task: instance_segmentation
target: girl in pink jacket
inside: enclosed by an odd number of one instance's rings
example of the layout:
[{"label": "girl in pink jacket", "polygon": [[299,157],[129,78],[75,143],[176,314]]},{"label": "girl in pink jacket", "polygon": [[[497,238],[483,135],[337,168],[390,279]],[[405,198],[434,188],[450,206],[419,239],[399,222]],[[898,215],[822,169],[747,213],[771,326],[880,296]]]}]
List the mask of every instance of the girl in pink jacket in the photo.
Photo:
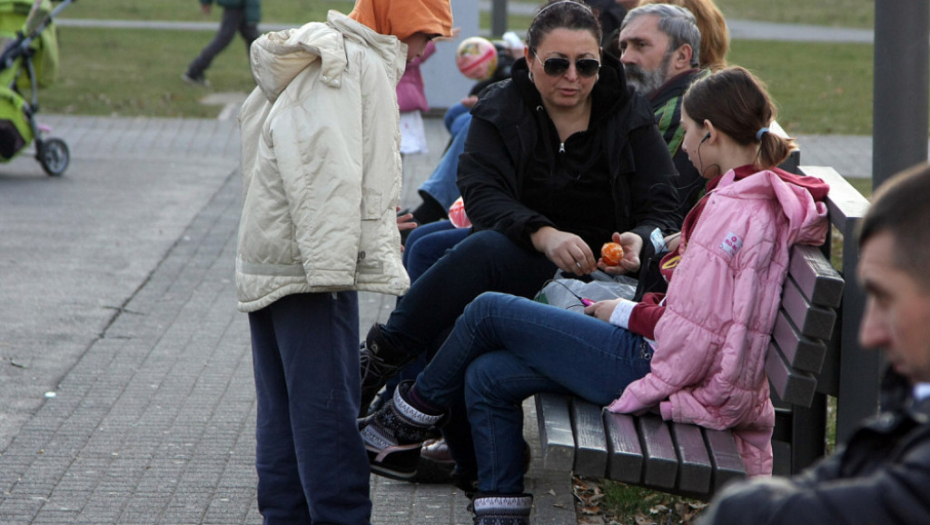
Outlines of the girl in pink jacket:
[{"label": "girl in pink jacket", "polygon": [[619,300],[598,302],[585,307],[585,315],[516,297],[488,292],[470,303],[441,349],[413,384],[400,384],[392,401],[365,422],[362,432],[372,463],[389,464],[393,455],[414,453],[453,398],[464,389],[478,461],[478,493],[521,495],[523,490],[522,400],[541,391],[576,395],[620,413],[659,409],[664,418],[716,428],[733,428],[748,475],[770,474],[772,466],[770,439],[775,420],[763,364],[793,243],[821,244],[827,231],[826,206],[821,202],[829,187],[818,179],[794,176],[775,167],[787,157],[793,142],[767,131],[776,114],[763,86],[744,68],[727,68],[694,83],[683,98],[684,148],[693,164],[709,180],[707,193],[686,218],[679,241],[662,263],[670,283],[666,296],[649,296],[641,303]]}]

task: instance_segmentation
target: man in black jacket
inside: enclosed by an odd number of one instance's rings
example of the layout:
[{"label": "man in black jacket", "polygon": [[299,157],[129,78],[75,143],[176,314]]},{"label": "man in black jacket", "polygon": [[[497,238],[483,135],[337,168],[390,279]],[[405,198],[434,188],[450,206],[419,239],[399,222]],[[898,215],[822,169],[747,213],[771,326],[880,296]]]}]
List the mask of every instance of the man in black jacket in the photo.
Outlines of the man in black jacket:
[{"label": "man in black jacket", "polygon": [[795,477],[754,480],[730,486],[707,508],[700,525],[733,524],[833,524],[882,525],[930,523],[930,341],[930,273],[926,272],[930,253],[930,210],[925,199],[930,193],[930,166],[923,164],[892,178],[881,187],[863,222],[859,240],[861,252],[857,275],[868,296],[859,336],[862,346],[881,349],[890,367],[882,386],[882,414],[863,423],[840,452]]}]

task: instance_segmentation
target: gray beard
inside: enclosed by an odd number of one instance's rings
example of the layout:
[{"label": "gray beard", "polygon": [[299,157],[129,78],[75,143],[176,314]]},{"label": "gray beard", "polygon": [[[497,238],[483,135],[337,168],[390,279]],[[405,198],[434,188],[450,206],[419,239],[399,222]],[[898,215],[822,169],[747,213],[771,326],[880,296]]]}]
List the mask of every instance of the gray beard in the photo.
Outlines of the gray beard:
[{"label": "gray beard", "polygon": [[637,92],[646,97],[650,96],[660,88],[666,81],[666,75],[671,57],[671,53],[667,53],[656,69],[649,71],[643,69],[636,65],[624,65],[625,73],[628,84],[634,88]]}]

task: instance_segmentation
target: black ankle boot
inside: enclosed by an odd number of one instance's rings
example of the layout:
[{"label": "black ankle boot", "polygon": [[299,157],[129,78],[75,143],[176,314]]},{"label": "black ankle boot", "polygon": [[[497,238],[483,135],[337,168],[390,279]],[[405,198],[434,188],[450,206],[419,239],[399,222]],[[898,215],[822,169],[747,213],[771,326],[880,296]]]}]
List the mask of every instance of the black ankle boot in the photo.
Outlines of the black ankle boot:
[{"label": "black ankle boot", "polygon": [[389,378],[393,377],[402,368],[413,361],[416,357],[405,353],[387,344],[380,332],[381,325],[376,323],[372,326],[360,348],[361,400],[359,418],[366,417],[370,405]]},{"label": "black ankle boot", "polygon": [[510,495],[497,495],[478,493],[472,501],[472,508],[474,512],[474,525],[529,525],[532,506],[532,496],[528,494]]},{"label": "black ankle boot", "polygon": [[437,427],[445,420],[445,414],[431,414],[423,412],[412,406],[405,398],[414,381],[405,381],[398,385],[391,400],[375,413],[361,421],[359,426],[362,438],[365,444],[372,472],[387,477],[404,480],[411,480],[416,474],[423,441],[440,436]]}]

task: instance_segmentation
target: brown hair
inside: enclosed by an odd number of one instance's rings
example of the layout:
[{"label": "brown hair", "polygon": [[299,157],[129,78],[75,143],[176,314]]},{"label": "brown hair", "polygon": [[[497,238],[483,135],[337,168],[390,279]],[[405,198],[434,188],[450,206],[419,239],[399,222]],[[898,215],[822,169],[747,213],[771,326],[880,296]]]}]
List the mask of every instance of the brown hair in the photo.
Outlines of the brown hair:
[{"label": "brown hair", "polygon": [[741,145],[760,143],[759,158],[759,167],[766,168],[776,166],[786,159],[794,145],[794,139],[785,138],[768,131],[769,126],[776,118],[776,109],[767,92],[764,84],[747,70],[741,67],[735,66],[723,69],[694,82],[684,95],[683,106],[689,117],[697,123],[701,123],[707,120],[713,123],[714,127],[727,135]]},{"label": "brown hair", "polygon": [[576,30],[589,30],[600,44],[602,37],[602,32],[599,20],[590,7],[578,0],[552,0],[537,11],[527,33],[526,43],[531,52],[535,52],[542,41],[552,30],[562,28]]},{"label": "brown hair", "polygon": [[712,0],[650,0],[644,3],[664,3],[676,5],[688,9],[695,17],[697,26],[701,34],[701,43],[699,53],[701,68],[708,68],[712,70],[718,70],[727,66],[726,57],[729,47],[730,35],[722,13]]},{"label": "brown hair", "polygon": [[889,232],[893,236],[894,242],[892,257],[896,266],[930,290],[930,275],[927,271],[927,262],[930,258],[930,207],[925,204],[930,193],[930,166],[924,162],[897,174],[883,183],[874,194],[872,203],[861,224],[858,241],[860,248],[871,238],[883,232]]}]

